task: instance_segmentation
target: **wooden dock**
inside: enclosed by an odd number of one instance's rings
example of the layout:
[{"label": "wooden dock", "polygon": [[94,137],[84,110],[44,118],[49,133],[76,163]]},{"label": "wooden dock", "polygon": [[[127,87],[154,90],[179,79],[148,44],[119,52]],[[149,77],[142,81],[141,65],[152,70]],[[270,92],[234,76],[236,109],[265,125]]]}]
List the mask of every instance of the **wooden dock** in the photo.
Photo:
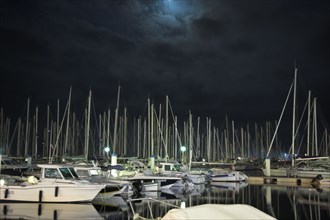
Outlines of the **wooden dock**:
[{"label": "wooden dock", "polygon": [[303,178],[283,177],[272,177],[260,176],[256,177],[250,176],[248,178],[248,183],[252,185],[259,185],[270,184],[282,186],[303,186],[307,187],[311,186],[311,183],[312,179],[310,178]]}]

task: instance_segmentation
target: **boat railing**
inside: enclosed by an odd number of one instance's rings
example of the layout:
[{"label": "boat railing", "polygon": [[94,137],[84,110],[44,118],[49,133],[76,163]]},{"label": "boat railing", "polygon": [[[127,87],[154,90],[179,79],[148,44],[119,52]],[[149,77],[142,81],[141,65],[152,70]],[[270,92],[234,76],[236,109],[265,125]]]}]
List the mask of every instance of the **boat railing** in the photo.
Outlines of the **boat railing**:
[{"label": "boat railing", "polygon": [[[179,206],[172,204],[171,203],[160,200],[154,198],[148,197],[149,198],[144,198],[128,199],[127,201],[129,204],[133,215],[133,219],[135,220],[142,219],[150,219],[148,218],[143,218],[145,217],[138,215],[140,214],[135,212],[132,202],[138,202],[147,201],[148,209],[150,213],[151,219],[155,219],[153,215],[152,208],[150,202],[155,202],[174,208],[180,208]],[[159,217],[155,218],[158,219]]]}]

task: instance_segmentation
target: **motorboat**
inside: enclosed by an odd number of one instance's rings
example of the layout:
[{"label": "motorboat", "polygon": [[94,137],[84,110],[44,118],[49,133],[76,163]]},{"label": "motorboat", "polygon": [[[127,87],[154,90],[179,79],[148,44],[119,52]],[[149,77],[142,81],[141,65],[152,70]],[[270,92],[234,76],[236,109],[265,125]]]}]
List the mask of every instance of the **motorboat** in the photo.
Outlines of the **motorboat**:
[{"label": "motorboat", "polygon": [[87,202],[91,202],[100,191],[105,188],[105,184],[92,183],[86,180],[80,180],[72,166],[63,164],[40,164],[36,165],[40,168],[40,179],[37,179],[35,176],[23,177],[21,179],[10,176],[0,176],[0,198],[1,202],[11,201],[24,202]]},{"label": "motorboat", "polygon": [[127,178],[127,180],[132,182],[136,189],[141,192],[142,191],[159,191],[164,189],[168,189],[172,186],[178,181],[183,179],[179,176],[170,176],[158,174],[151,173],[151,172],[146,171],[143,173],[138,173],[134,176],[129,178]]},{"label": "motorboat", "polygon": [[237,182],[229,182],[217,181],[219,182],[214,181],[210,183],[210,185],[212,188],[213,189],[218,189],[224,191],[234,191],[238,193],[240,189],[241,189],[247,186],[249,184],[245,181]]},{"label": "motorboat", "polygon": [[205,185],[200,184],[196,185],[191,182],[182,180],[180,180],[168,189],[160,191],[164,194],[171,195],[172,195],[176,197],[176,198],[180,198],[183,199],[188,196],[200,196],[201,194],[205,189]]},{"label": "motorboat", "polygon": [[0,174],[7,175],[22,176],[24,173],[28,168],[28,166],[21,164],[17,163],[14,159],[6,155],[0,155],[0,162],[1,160],[0,167]]},{"label": "motorboat", "polygon": [[237,171],[231,171],[223,169],[211,169],[208,174],[208,175],[211,180],[211,182],[238,182],[247,181],[248,179],[247,175],[244,174],[244,173]]},{"label": "motorboat", "polygon": [[99,197],[102,199],[109,198],[115,195],[124,193],[128,194],[133,193],[131,183],[128,181],[120,179],[111,179],[106,176],[102,171],[100,167],[96,166],[87,166],[79,165],[77,166],[73,166],[75,171],[81,180],[82,179],[87,180],[93,183],[104,184],[105,184],[105,188],[101,190],[99,194],[95,197]]},{"label": "motorboat", "polygon": [[188,171],[187,168],[183,168],[179,163],[164,162],[159,164],[159,173],[163,174],[161,175],[174,176],[179,176],[184,179],[188,180],[194,184],[203,184],[207,181],[206,180],[204,173],[196,171]]}]

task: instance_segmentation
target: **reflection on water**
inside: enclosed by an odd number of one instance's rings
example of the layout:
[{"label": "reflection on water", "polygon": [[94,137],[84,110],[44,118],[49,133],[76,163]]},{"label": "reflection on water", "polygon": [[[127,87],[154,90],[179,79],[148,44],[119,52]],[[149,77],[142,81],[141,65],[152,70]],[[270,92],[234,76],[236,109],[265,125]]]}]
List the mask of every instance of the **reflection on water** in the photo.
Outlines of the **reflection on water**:
[{"label": "reflection on water", "polygon": [[[310,187],[311,188],[291,187],[281,187],[274,185],[263,186],[257,185],[247,185],[235,183],[218,183],[214,185],[206,186],[204,192],[200,191],[200,195],[180,194],[175,195],[163,193],[157,198],[168,201],[173,205],[180,206],[181,201],[185,202],[186,207],[188,207],[205,204],[246,204],[251,205],[268,214],[278,219],[301,219],[316,220],[329,219],[330,213],[330,191],[325,189],[320,190]],[[163,216],[171,207],[151,201],[142,201],[142,202],[134,204],[135,211],[144,217],[148,217]],[[149,205],[152,209],[153,213],[151,214],[148,208]]]},{"label": "reflection on water", "polygon": [[36,203],[0,203],[0,208],[1,212],[0,217],[2,219],[42,219],[46,220],[51,219],[68,219],[66,220],[73,219],[71,220],[78,219],[92,219],[90,220],[104,219],[100,215],[96,210],[92,204],[67,204],[45,203],[40,204]]},{"label": "reflection on water", "polygon": [[[138,197],[151,197],[155,199],[165,201],[175,206],[180,206],[181,202],[185,202],[186,207],[194,206],[204,204],[249,204],[278,219],[303,219],[314,220],[329,219],[330,213],[330,193],[329,189],[322,189],[294,187],[282,187],[274,185],[252,185],[232,183],[217,183],[217,184],[206,186],[197,186],[193,193],[189,194],[179,190],[174,192],[159,192],[145,193],[140,195],[126,196],[118,196],[105,200],[100,200],[93,204],[52,204],[22,203],[0,203],[0,218],[5,219],[97,219],[133,219],[133,215],[130,207],[127,201]],[[132,201],[132,206],[135,212],[144,217],[153,218],[165,215],[172,207],[166,204],[148,200]]]},{"label": "reflection on water", "polygon": [[328,219],[330,215],[330,195],[329,191],[324,190],[320,191],[314,188],[307,188],[287,187],[265,186],[261,188],[266,199],[267,212],[271,214],[279,219],[321,219]]}]

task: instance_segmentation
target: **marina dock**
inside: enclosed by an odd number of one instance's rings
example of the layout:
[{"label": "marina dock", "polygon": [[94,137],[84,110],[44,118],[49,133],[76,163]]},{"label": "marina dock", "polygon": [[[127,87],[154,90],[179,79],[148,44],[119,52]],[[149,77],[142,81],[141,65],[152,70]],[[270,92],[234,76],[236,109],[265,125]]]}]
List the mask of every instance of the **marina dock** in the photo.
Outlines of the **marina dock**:
[{"label": "marina dock", "polygon": [[304,178],[284,177],[277,177],[257,176],[249,176],[248,181],[249,184],[253,185],[257,185],[270,184],[284,186],[301,186],[310,187],[311,185],[312,179],[310,178]]}]

